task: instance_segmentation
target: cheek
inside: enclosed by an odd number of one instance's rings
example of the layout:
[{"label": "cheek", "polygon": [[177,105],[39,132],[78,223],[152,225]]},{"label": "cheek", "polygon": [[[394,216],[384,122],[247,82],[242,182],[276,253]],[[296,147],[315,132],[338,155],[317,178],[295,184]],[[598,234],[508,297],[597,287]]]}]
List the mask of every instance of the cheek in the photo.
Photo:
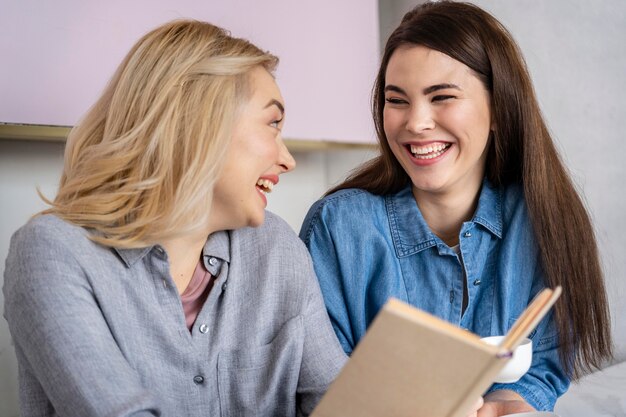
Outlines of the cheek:
[{"label": "cheek", "polygon": [[445,115],[446,123],[449,126],[457,126],[461,128],[464,137],[468,138],[470,142],[480,144],[484,142],[486,143],[490,130],[490,116],[488,111],[482,111],[482,109],[470,108],[462,108],[457,110],[459,111],[449,113]]},{"label": "cheek", "polygon": [[401,118],[397,111],[394,111],[385,109],[383,113],[383,129],[388,140],[394,140],[400,126],[400,122]]},{"label": "cheek", "polygon": [[276,152],[277,145],[275,136],[267,132],[257,130],[248,134],[246,138],[245,145],[240,148],[240,149],[253,157],[264,157],[273,153]]},{"label": "cheek", "polygon": [[279,156],[279,148],[275,137],[265,137],[263,138],[258,138],[259,140],[257,144],[255,153],[258,157],[265,164],[269,162],[273,163],[277,161]]}]

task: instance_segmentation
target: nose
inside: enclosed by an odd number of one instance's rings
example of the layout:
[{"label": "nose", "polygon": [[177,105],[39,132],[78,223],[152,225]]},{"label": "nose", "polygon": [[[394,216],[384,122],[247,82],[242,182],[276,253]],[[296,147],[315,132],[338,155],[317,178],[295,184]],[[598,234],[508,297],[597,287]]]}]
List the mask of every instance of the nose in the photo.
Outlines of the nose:
[{"label": "nose", "polygon": [[280,173],[285,173],[293,170],[296,166],[296,162],[286,146],[281,136],[278,140],[278,164],[280,167],[282,172]]},{"label": "nose", "polygon": [[433,129],[435,124],[430,106],[421,104],[423,105],[413,105],[407,115],[406,126],[406,130],[413,134],[417,135]]}]

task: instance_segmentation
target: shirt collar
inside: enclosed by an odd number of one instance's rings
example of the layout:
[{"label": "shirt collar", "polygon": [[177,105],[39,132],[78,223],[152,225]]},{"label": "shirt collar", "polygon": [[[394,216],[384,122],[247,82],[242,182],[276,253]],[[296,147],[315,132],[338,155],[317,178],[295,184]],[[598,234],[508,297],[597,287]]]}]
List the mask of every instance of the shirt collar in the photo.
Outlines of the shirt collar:
[{"label": "shirt collar", "polygon": [[208,238],[203,249],[203,257],[214,257],[230,263],[230,232],[226,231],[220,231],[211,234]]},{"label": "shirt collar", "polygon": [[136,262],[140,260],[148,254],[154,247],[145,247],[143,248],[134,248],[130,249],[118,248],[113,248],[117,253],[122,260],[129,268],[133,266]]},{"label": "shirt collar", "polygon": [[476,211],[471,221],[483,226],[493,234],[499,238],[502,238],[503,218],[502,193],[502,189],[494,187],[486,178],[483,183]]},{"label": "shirt collar", "polygon": [[398,258],[410,255],[432,246],[436,245],[436,237],[431,231],[424,219],[415,201],[412,191],[411,184],[397,193],[385,196],[385,202],[390,225],[391,233]]},{"label": "shirt collar", "polygon": [[[415,201],[410,184],[396,194],[386,195],[385,201],[392,237],[398,257],[408,256],[436,245],[440,240],[434,235],[425,221]],[[479,224],[500,239],[502,236],[502,193],[500,189],[494,187],[485,179],[482,186],[476,211],[470,222]]]},{"label": "shirt collar", "polygon": [[[214,257],[230,263],[230,241],[228,231],[220,231],[214,233],[209,236],[205,244],[202,252],[204,257]],[[160,244],[148,247],[127,249],[119,248],[113,248],[129,269],[138,261],[145,257],[151,250],[164,251]]]}]

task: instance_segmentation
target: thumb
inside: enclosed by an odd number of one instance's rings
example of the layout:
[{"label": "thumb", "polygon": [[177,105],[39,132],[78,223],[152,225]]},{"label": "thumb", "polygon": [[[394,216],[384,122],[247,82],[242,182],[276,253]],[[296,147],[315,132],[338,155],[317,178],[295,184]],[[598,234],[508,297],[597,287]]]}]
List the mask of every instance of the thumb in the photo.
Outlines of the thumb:
[{"label": "thumb", "polygon": [[483,398],[481,397],[479,397],[475,403],[474,403],[471,411],[473,411],[467,416],[470,417],[476,417],[477,415],[478,410],[483,406],[484,402]]}]

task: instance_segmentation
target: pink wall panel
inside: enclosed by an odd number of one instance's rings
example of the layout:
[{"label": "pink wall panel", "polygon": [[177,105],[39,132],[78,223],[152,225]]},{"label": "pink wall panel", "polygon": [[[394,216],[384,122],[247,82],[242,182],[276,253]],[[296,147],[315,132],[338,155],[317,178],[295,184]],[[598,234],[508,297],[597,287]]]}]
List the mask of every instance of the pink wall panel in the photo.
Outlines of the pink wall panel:
[{"label": "pink wall panel", "polygon": [[126,52],[139,37],[152,28],[173,18],[192,18],[209,21],[229,29],[235,36],[244,37],[281,57],[277,79],[286,100],[287,110],[285,138],[327,140],[350,142],[372,142],[374,136],[369,107],[371,90],[378,63],[378,14],[376,0],[321,0],[315,1],[283,0],[134,0],[130,1],[62,0],[0,0],[0,122],[59,125],[74,125],[98,96]]}]

